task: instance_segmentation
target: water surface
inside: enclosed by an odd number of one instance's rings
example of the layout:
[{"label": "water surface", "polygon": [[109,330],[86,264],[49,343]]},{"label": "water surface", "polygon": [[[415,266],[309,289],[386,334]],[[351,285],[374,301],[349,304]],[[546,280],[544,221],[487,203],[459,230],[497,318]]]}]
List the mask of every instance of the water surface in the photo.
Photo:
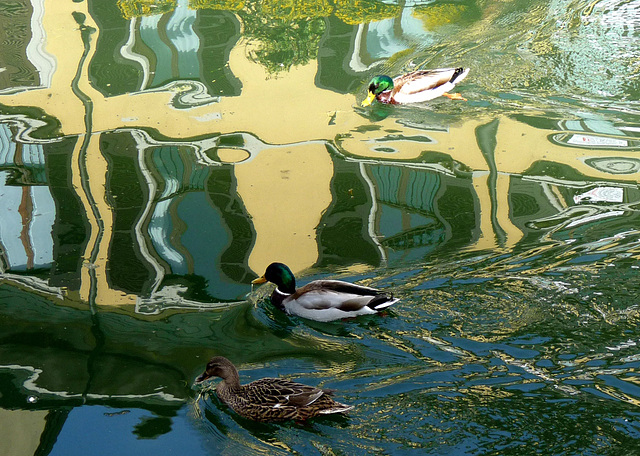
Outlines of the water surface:
[{"label": "water surface", "polygon": [[[1,454],[265,454],[594,454],[635,454],[640,436],[639,311],[640,228],[639,5],[630,1],[286,2],[185,1],[51,2],[22,0],[0,7],[0,430]],[[240,418],[213,397],[200,397],[192,382],[213,355],[225,355],[240,368],[242,382],[277,375],[335,390],[339,399],[356,407],[347,417],[323,417],[308,423],[258,424]],[[252,289],[250,283],[272,260],[288,263],[302,283],[327,276],[392,290],[402,300],[382,316],[321,324],[285,315],[268,304],[269,286]],[[423,105],[359,107],[374,74],[461,65],[472,69],[458,88],[468,102],[438,99]]]}]

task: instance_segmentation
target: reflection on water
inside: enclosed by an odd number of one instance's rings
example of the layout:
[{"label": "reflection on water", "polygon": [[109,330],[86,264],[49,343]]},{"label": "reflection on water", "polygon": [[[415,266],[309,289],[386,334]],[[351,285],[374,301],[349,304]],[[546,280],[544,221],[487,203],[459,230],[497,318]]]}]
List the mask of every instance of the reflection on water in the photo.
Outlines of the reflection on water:
[{"label": "reflection on water", "polygon": [[[632,227],[639,195],[636,182],[616,179],[637,176],[634,140],[625,136],[591,136],[580,133],[554,133],[506,118],[485,123],[472,121],[446,131],[415,129],[387,120],[389,128],[354,131],[340,140],[338,148],[326,141],[323,149],[309,144],[274,146],[247,134],[219,135],[191,142],[155,139],[143,130],[127,129],[101,133],[93,146],[104,162],[94,171],[87,167],[85,180],[104,181],[104,201],[98,202],[76,193],[68,170],[60,170],[56,163],[70,163],[76,142],[32,143],[19,141],[14,132],[20,129],[3,123],[3,207],[7,215],[2,222],[4,270],[13,273],[37,269],[68,291],[82,291],[83,270],[99,267],[86,263],[88,250],[97,248],[105,269],[96,292],[107,297],[98,304],[142,303],[147,311],[183,304],[187,306],[242,300],[258,267],[279,256],[293,256],[279,246],[296,246],[295,256],[309,257],[309,265],[396,265],[423,260],[434,251],[512,247],[527,240],[543,238],[558,230],[617,219]],[[515,132],[547,145],[513,157]],[[99,214],[94,226],[110,221],[92,246],[92,225],[77,219],[82,204],[88,217]],[[621,141],[621,150],[585,146],[579,141],[587,137]],[[304,232],[270,228],[272,221],[293,216],[293,208],[298,219],[289,223]],[[328,200],[318,200],[315,212],[307,211],[322,186],[328,186]],[[54,279],[62,262],[76,268],[66,273],[77,278]],[[413,129],[411,136],[388,133],[393,122],[405,132]],[[306,195],[292,208],[284,208],[295,194]],[[564,161],[545,160],[556,148]],[[317,167],[329,165],[327,175],[320,176]],[[238,163],[226,163],[222,157],[239,157]],[[262,228],[269,232],[269,241],[260,240]],[[257,197],[266,210],[256,207],[250,199]],[[60,181],[55,187],[48,180],[54,173]],[[44,156],[61,156],[49,164]],[[269,155],[285,160],[284,168]],[[461,136],[466,132],[475,133],[475,139]],[[74,251],[75,258],[57,254]],[[449,155],[438,150],[453,149]],[[63,143],[72,149],[60,150]]]},{"label": "reflection on water", "polygon": [[[81,448],[105,438],[81,430],[83,421],[118,434],[124,452],[192,446],[195,453],[226,452],[327,454],[416,453],[525,454],[535,447],[547,454],[619,454],[636,447],[640,432],[638,417],[638,318],[640,123],[638,116],[638,5],[633,2],[359,2],[307,2],[117,1],[68,2],[49,9],[42,1],[20,1],[0,7],[0,68],[0,423],[24,429],[23,454],[68,454],[73,441]],[[279,375],[333,389],[356,409],[348,418],[288,426],[251,423],[234,416],[214,398],[194,400],[191,382],[211,354],[225,355],[241,368],[242,381]],[[332,276],[391,289],[402,301],[384,316],[329,324],[290,318],[263,302],[268,288],[251,290],[250,281],[274,260],[286,262],[303,281]],[[371,74],[463,63],[473,69],[461,89],[469,103],[440,100],[417,106],[358,106]]]}]

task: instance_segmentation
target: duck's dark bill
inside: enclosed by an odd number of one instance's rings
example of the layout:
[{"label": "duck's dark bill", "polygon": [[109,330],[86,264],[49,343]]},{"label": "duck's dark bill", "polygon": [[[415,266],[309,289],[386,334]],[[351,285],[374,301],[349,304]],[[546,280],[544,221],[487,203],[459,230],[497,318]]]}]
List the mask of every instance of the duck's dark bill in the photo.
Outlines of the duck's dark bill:
[{"label": "duck's dark bill", "polygon": [[210,378],[208,374],[205,372],[202,373],[202,374],[197,377],[195,381],[196,383],[200,383]]}]

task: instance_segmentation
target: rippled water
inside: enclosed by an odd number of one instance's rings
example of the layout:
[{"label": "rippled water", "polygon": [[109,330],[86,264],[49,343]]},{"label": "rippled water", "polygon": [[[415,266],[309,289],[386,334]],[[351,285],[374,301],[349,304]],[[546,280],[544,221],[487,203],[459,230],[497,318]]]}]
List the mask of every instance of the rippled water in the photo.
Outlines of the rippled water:
[{"label": "rippled water", "polygon": [[[640,4],[630,1],[303,2],[141,1],[51,3],[21,0],[0,5],[0,454],[330,454],[609,455],[636,454],[640,447],[639,308],[640,118],[639,114]],[[338,400],[356,406],[348,416],[319,418],[307,423],[260,424],[242,419],[209,394],[200,395],[192,383],[212,355],[225,355],[239,367],[242,381],[281,376],[335,390]],[[382,315],[323,324],[285,315],[269,304],[270,285],[252,289],[250,283],[272,260],[288,263],[302,284],[316,278],[337,278],[392,290],[401,301]],[[371,75],[456,65],[472,68],[458,88],[468,102],[439,99],[422,105],[359,107]]]}]

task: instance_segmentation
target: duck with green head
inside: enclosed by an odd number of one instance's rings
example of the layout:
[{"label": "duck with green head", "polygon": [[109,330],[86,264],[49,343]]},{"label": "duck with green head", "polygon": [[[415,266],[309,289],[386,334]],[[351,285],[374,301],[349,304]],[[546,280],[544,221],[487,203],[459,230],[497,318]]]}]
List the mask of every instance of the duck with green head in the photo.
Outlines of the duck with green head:
[{"label": "duck with green head", "polygon": [[392,78],[385,75],[376,76],[370,81],[367,98],[362,102],[362,106],[368,106],[375,100],[387,104],[402,104],[424,102],[442,96],[455,100],[466,100],[458,93],[447,93],[468,75],[469,68],[459,68],[453,68],[417,71]]},{"label": "duck with green head", "polygon": [[274,283],[276,287],[271,296],[271,303],[287,313],[318,321],[330,321],[364,315],[372,315],[394,304],[398,301],[391,293],[368,287],[337,280],[319,280],[313,281],[300,288],[296,289],[296,283],[294,275],[288,267],[281,263],[272,263],[267,268],[263,276],[251,282],[257,284],[268,282]]}]

